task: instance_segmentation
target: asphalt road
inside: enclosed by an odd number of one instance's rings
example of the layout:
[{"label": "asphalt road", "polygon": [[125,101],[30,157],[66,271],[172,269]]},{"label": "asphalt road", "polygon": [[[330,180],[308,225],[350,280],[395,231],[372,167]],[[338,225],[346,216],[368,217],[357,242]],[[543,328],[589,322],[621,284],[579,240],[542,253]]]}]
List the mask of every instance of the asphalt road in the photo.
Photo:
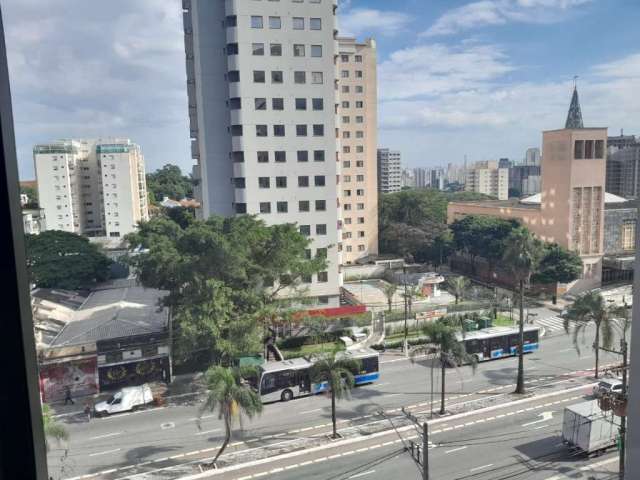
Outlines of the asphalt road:
[{"label": "asphalt road", "polygon": [[[104,478],[121,478],[132,471],[138,472],[157,469],[194,459],[212,457],[221,443],[223,432],[221,423],[215,415],[204,413],[198,429],[198,408],[201,401],[195,397],[185,397],[176,405],[87,421],[85,416],[73,416],[62,418],[71,436],[67,446],[52,445],[49,455],[50,474],[56,479],[74,477],[89,474]],[[425,360],[414,364],[405,359],[387,355],[382,358],[381,379],[378,383],[355,389],[351,399],[338,403],[338,417],[341,421],[341,426],[364,421],[382,408],[386,410],[407,406],[414,408],[431,400],[429,385],[431,370]],[[285,404],[280,402],[266,406],[261,416],[245,424],[235,432],[231,450],[249,448],[280,441],[279,437],[290,439],[328,430],[330,422],[330,403],[324,395],[297,399]],[[516,358],[481,363],[474,374],[469,367],[448,370],[446,391],[449,401],[459,403],[469,399],[490,398],[510,392],[513,388],[517,366]],[[526,378],[532,386],[553,383],[555,377],[562,375],[575,375],[576,371],[593,368],[593,352],[585,345],[579,357],[569,337],[562,333],[543,338],[540,351],[525,357]],[[600,356],[603,364],[615,361],[616,357],[605,354]],[[440,386],[437,368],[433,382],[436,389]],[[585,343],[591,343],[591,333],[587,332]]]}]

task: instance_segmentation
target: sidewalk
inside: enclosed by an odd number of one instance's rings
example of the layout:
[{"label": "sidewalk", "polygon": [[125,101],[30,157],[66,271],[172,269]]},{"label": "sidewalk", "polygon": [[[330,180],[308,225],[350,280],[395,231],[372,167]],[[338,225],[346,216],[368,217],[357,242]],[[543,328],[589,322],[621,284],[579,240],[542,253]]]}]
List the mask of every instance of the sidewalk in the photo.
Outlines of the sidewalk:
[{"label": "sidewalk", "polygon": [[[167,403],[175,404],[179,403],[180,399],[194,396],[203,391],[201,383],[202,372],[194,373],[175,376],[171,384],[155,383],[151,384],[154,394],[159,394],[168,401]],[[88,402],[93,405],[108,398],[112,392],[103,392],[93,395],[73,397],[75,404],[69,405],[65,405],[64,401],[58,401],[49,404],[54,417],[70,416],[80,414],[84,414],[84,406]]]}]

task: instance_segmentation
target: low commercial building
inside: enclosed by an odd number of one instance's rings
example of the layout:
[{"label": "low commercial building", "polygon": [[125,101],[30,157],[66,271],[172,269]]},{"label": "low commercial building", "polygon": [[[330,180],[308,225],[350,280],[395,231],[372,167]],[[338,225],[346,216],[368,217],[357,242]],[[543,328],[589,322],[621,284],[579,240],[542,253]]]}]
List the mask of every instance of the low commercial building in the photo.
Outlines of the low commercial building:
[{"label": "low commercial building", "polygon": [[159,307],[160,301],[167,292],[137,286],[133,280],[120,280],[106,285],[91,292],[76,310],[74,302],[67,306],[68,317],[60,331],[47,345],[43,345],[39,352],[41,400],[48,402],[63,399],[66,387],[70,389],[73,396],[89,395],[112,389],[154,381],[171,381],[170,321],[168,309]]}]

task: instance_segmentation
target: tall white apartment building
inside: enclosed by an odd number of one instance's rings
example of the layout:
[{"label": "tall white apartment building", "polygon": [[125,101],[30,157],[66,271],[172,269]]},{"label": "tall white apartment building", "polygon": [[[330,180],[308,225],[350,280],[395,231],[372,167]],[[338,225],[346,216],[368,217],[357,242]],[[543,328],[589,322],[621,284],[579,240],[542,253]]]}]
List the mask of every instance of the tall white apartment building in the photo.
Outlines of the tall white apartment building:
[{"label": "tall white apartment building", "polygon": [[340,157],[342,170],[341,197],[343,223],[342,230],[342,259],[344,264],[350,264],[361,258],[378,254],[378,201],[377,178],[377,53],[375,40],[369,39],[359,43],[353,38],[339,38],[339,55],[338,59],[339,77],[339,94],[340,138],[341,148]]},{"label": "tall white apartment building", "polygon": [[509,176],[509,168],[499,168],[497,161],[481,161],[475,163],[475,165],[467,171],[466,175],[465,188],[466,191],[481,193],[495,197],[500,200],[508,200]]},{"label": "tall white apartment building", "polygon": [[135,230],[138,222],[149,220],[144,160],[140,146],[127,139],[98,139],[94,140],[63,140],[34,146],[33,151],[40,207],[44,213],[47,230],[61,230],[85,235],[91,237],[121,237]]},{"label": "tall white apartment building", "polygon": [[415,187],[420,188],[425,188],[430,185],[430,177],[426,168],[413,168],[413,173],[415,181]]},{"label": "tall white apartment building", "polygon": [[213,215],[257,214],[269,224],[294,223],[311,239],[312,255],[327,255],[329,269],[314,276],[306,286],[309,295],[318,305],[339,306],[341,256],[339,252],[341,221],[338,191],[340,179],[336,77],[337,41],[335,37],[337,2],[328,0],[279,1],[237,0],[183,0],[183,11],[192,155],[197,162],[193,173],[198,183],[195,193],[201,204],[199,215],[204,218]]},{"label": "tall white apartment building", "polygon": [[401,156],[399,151],[394,151],[387,148],[379,148],[377,151],[378,188],[380,193],[390,193],[400,191],[402,186]]}]

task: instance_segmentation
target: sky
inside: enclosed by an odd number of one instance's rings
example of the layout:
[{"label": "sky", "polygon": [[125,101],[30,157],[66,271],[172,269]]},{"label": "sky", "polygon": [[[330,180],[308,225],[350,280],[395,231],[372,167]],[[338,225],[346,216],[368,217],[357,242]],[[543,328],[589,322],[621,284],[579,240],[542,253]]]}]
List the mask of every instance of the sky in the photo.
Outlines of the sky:
[{"label": "sky", "polygon": [[[640,0],[630,0],[341,0],[338,12],[340,34],[376,39],[378,54],[379,146],[400,150],[406,167],[442,165],[500,158],[523,159],[526,148],[540,146],[542,131],[563,127],[576,75],[585,126],[609,127],[611,135],[640,133]],[[148,171],[173,162],[189,172],[193,162],[190,157],[183,38],[180,0],[1,0],[6,35],[19,166],[22,179],[33,179],[32,145],[62,138],[126,136],[142,146]]]}]

